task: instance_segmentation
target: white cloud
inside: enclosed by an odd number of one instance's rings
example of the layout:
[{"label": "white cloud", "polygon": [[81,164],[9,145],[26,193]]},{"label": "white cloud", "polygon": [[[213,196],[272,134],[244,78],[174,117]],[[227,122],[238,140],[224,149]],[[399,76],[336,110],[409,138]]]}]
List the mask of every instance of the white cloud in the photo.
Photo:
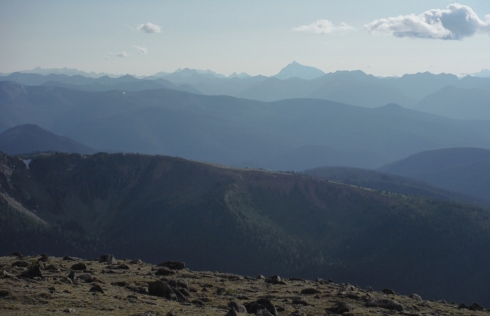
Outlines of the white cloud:
[{"label": "white cloud", "polygon": [[161,26],[156,25],[152,23],[148,23],[144,24],[141,24],[136,27],[137,30],[147,33],[160,33],[161,31]]},{"label": "white cloud", "polygon": [[132,46],[136,49],[137,49],[140,54],[147,54],[147,50],[148,51],[146,47],[134,46]]},{"label": "white cloud", "polygon": [[336,31],[345,32],[350,31],[355,29],[353,27],[343,22],[340,25],[336,26],[330,21],[325,19],[322,19],[308,25],[304,25],[293,29],[293,31],[304,32],[319,34],[329,34],[333,32],[338,32]]},{"label": "white cloud", "polygon": [[490,15],[485,16],[485,21],[480,20],[471,7],[455,3],[450,5],[445,9],[434,9],[426,11],[419,15],[410,15],[378,19],[364,26],[366,30],[373,34],[381,34],[392,35],[398,37],[407,37],[437,39],[450,40],[461,40],[466,37],[470,37],[478,33],[490,35]]}]

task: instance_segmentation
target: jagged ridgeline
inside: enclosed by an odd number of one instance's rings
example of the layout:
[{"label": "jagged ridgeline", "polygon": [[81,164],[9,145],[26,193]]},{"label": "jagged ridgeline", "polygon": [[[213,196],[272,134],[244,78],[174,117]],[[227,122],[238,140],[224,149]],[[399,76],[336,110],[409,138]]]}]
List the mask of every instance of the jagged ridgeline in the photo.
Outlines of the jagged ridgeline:
[{"label": "jagged ridgeline", "polygon": [[375,191],[316,179],[302,175],[223,167],[171,157],[128,154],[110,154],[100,153],[95,155],[59,154],[32,157],[24,162],[19,158],[1,154],[0,159],[1,206],[0,221],[0,252],[5,255],[15,250],[25,253],[45,252],[54,255],[96,256],[107,252],[121,258],[138,258],[155,263],[165,260],[182,260],[193,269],[252,274],[276,274],[309,278],[321,277],[378,288],[391,287],[402,293],[417,293],[428,298],[473,302],[490,305],[486,290],[490,280],[489,272],[490,212],[486,209],[455,203]]}]

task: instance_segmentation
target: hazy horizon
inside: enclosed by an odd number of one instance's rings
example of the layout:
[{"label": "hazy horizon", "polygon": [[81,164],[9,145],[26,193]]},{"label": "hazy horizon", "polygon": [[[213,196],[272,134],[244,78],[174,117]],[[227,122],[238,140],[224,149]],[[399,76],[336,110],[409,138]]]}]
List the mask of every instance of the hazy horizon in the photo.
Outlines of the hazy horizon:
[{"label": "hazy horizon", "polygon": [[250,1],[245,3],[218,1],[205,2],[189,1],[178,3],[167,1],[101,1],[68,2],[57,0],[42,1],[23,0],[0,2],[1,47],[4,57],[0,63],[0,72],[7,73],[36,68],[72,68],[87,72],[118,74],[151,75],[161,71],[172,72],[179,68],[208,69],[227,76],[234,72],[270,76],[277,74],[282,68],[293,61],[317,68],[327,73],[339,70],[359,70],[378,76],[396,76],[419,72],[469,74],[490,68],[487,52],[490,48],[490,2],[471,0],[457,3],[442,0],[399,2],[377,0],[368,2],[348,1],[312,1],[296,3]]}]

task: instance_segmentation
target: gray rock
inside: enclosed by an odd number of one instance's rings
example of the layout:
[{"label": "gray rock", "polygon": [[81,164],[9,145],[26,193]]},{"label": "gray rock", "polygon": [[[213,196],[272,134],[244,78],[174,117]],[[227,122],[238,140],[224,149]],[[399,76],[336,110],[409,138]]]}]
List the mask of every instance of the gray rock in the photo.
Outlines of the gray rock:
[{"label": "gray rock", "polygon": [[322,292],[314,288],[304,288],[306,289],[302,289],[300,293],[305,295],[309,295],[318,294]]},{"label": "gray rock", "polygon": [[227,306],[239,313],[247,313],[247,310],[245,306],[235,301],[231,301]]},{"label": "gray rock", "polygon": [[390,299],[386,298],[382,299],[377,298],[379,299],[374,299],[367,302],[366,305],[368,307],[378,307],[387,309],[392,310],[401,311],[405,310],[402,304],[395,300]]},{"label": "gray rock", "polygon": [[16,261],[11,264],[12,267],[27,267],[31,264],[29,262],[25,261]]},{"label": "gray rock", "polygon": [[177,272],[166,267],[164,267],[159,269],[158,269],[156,273],[155,271],[155,275],[163,275],[161,276],[173,275],[177,273]]},{"label": "gray rock", "polygon": [[386,288],[387,289],[383,289],[382,292],[382,293],[386,294],[390,294],[394,295],[396,294],[393,290]]},{"label": "gray rock", "polygon": [[417,301],[422,301],[421,295],[420,297],[418,294],[412,293],[414,294],[409,295],[409,297]]}]

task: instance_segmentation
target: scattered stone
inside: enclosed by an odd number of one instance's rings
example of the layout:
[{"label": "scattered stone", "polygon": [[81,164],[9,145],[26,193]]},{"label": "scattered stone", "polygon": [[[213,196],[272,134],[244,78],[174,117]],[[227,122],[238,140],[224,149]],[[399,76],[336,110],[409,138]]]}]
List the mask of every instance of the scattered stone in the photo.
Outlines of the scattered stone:
[{"label": "scattered stone", "polygon": [[366,305],[368,307],[378,307],[387,309],[392,310],[403,311],[404,309],[403,305],[397,301],[395,300],[384,298],[385,299],[381,299],[377,298],[367,302]]},{"label": "scattered stone", "polygon": [[318,294],[322,292],[314,288],[304,288],[306,289],[302,289],[300,293],[305,295],[309,295]]},{"label": "scattered stone", "polygon": [[100,255],[99,262],[100,263],[117,264],[117,261],[113,255],[107,254],[105,254],[101,256]]},{"label": "scattered stone", "polygon": [[98,292],[104,294],[104,292],[102,288],[99,284],[95,284],[90,288],[89,292]]},{"label": "scattered stone", "polygon": [[347,303],[343,302],[337,302],[333,307],[326,309],[334,313],[338,314],[342,314],[350,311],[353,310],[353,306]]},{"label": "scattered stone", "polygon": [[468,307],[463,303],[462,303],[458,305],[458,309],[468,309]]},{"label": "scattered stone", "polygon": [[73,270],[87,270],[87,265],[85,263],[81,262],[75,264],[73,264],[70,269]]},{"label": "scattered stone", "polygon": [[69,256],[65,256],[64,255],[63,260],[68,261],[75,261],[79,259]]},{"label": "scattered stone", "polygon": [[264,279],[266,278],[262,275],[259,275],[255,278],[258,279]]},{"label": "scattered stone", "polygon": [[296,310],[292,313],[288,315],[291,316],[306,316],[308,315],[303,312],[298,310]]},{"label": "scattered stone", "polygon": [[277,284],[286,285],[286,281],[285,283],[278,275],[273,275],[273,276],[266,278],[265,281],[267,283],[273,284]]},{"label": "scattered stone", "polygon": [[164,267],[174,270],[181,270],[185,268],[185,263],[183,262],[168,261],[161,263],[157,266]]},{"label": "scattered stone", "polygon": [[9,255],[12,256],[19,258],[21,258],[24,256],[19,252],[13,252]]},{"label": "scattered stone", "polygon": [[142,264],[143,262],[139,259],[134,259],[136,260],[132,260],[128,263],[133,264]]}]

